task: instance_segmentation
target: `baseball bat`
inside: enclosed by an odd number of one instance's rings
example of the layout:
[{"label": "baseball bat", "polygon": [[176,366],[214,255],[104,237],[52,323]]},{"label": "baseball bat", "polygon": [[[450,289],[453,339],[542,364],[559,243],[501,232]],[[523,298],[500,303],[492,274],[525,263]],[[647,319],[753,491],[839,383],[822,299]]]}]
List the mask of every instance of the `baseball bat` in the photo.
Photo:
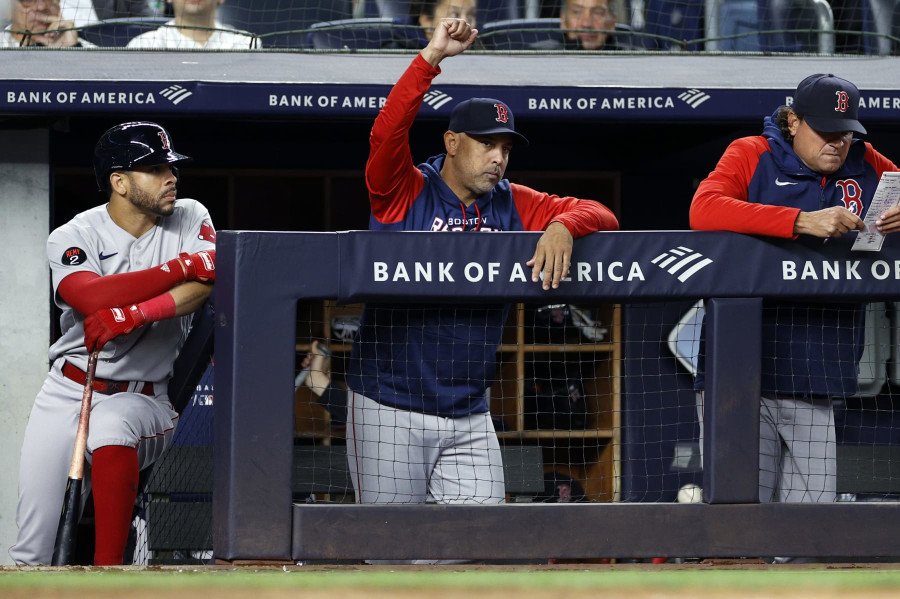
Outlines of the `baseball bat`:
[{"label": "baseball bat", "polygon": [[99,349],[95,349],[90,355],[87,368],[80,413],[75,441],[61,514],[59,522],[51,565],[62,566],[71,564],[74,553],[79,515],[82,485],[84,473],[85,453],[88,434],[91,405],[94,381]]}]

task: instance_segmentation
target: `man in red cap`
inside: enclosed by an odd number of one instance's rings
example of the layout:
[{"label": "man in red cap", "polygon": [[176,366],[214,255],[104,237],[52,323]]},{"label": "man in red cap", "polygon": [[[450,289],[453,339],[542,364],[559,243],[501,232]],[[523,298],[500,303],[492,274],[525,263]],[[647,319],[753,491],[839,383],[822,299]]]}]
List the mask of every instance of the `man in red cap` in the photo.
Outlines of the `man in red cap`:
[{"label": "man in red cap", "polygon": [[[856,136],[867,134],[858,117],[860,91],[848,80],[829,74],[815,74],[804,79],[798,86],[791,105],[781,107],[764,120],[763,135],[739,139],[730,144],[714,170],[698,187],[689,212],[692,229],[720,230],[793,239],[829,238],[864,229],[863,219],[884,171],[898,171],[894,164]],[[863,352],[864,304],[818,304],[777,300],[764,302],[760,424],[760,501],[809,502],[835,501],[836,477],[836,446],[832,400],[857,393],[858,364]],[[881,214],[875,224],[883,234],[900,231],[900,208],[894,207]],[[695,379],[702,430],[703,371]]]}]

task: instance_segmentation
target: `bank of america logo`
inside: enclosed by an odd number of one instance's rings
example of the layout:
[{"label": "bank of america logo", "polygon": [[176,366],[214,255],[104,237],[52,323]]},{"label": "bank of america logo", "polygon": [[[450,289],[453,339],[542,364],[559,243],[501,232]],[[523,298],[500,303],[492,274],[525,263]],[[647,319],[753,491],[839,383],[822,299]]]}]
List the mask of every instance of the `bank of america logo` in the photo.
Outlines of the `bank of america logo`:
[{"label": "bank of america logo", "polygon": [[695,109],[704,102],[710,99],[710,96],[702,91],[697,89],[690,89],[678,95],[677,97]]},{"label": "bank of america logo", "polygon": [[430,106],[435,110],[436,110],[454,99],[452,97],[436,89],[432,89],[425,94],[423,102]]},{"label": "bank of america logo", "polygon": [[159,95],[161,95],[169,100],[176,105],[191,96],[193,93],[179,85],[173,85],[162,90]]},{"label": "bank of america logo", "polygon": [[651,261],[658,266],[673,275],[677,276],[679,281],[684,282],[696,273],[713,262],[713,260],[706,258],[701,254],[689,248],[683,246],[679,246],[662,253]]}]

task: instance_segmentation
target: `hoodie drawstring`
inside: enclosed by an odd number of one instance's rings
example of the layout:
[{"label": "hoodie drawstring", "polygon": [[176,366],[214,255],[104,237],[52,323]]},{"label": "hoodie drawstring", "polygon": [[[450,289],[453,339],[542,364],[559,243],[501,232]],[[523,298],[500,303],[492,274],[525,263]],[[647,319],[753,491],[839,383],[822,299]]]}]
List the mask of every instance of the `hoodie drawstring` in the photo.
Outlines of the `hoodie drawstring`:
[{"label": "hoodie drawstring", "polygon": [[[480,210],[475,202],[475,207],[477,224],[474,231],[479,231],[481,227]],[[463,216],[462,221],[463,231],[467,230],[466,229],[466,223],[467,219],[466,214],[466,208],[462,201],[459,206],[461,207]]]}]

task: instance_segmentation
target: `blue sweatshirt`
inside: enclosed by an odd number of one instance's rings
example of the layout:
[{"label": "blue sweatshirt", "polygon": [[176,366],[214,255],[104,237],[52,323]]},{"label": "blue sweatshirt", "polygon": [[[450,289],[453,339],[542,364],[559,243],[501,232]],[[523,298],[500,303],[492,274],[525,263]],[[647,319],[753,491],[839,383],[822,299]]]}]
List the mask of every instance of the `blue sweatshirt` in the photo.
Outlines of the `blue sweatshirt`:
[{"label": "blue sweatshirt", "polygon": [[[438,155],[417,166],[412,162],[408,133],[432,80],[440,72],[418,55],[390,93],[372,128],[366,178],[372,212],[370,230],[442,231],[446,234],[493,231],[543,231],[552,221],[564,224],[575,238],[599,230],[617,230],[617,219],[607,208],[595,201],[549,195],[503,179],[467,207],[440,177],[446,155]],[[507,305],[366,305],[348,368],[347,382],[350,389],[388,406],[447,417],[457,417],[490,411],[485,393],[495,379],[496,357],[508,311]]]},{"label": "blue sweatshirt", "polygon": [[[899,170],[894,164],[861,140],[853,140],[845,163],[833,174],[824,177],[808,168],[782,136],[777,126],[777,111],[764,119],[763,135],[738,139],[730,145],[712,173],[699,186],[691,205],[691,228],[703,230],[727,230],[750,234],[792,238],[794,223],[800,211],[811,212],[833,206],[843,206],[863,219],[883,172]],[[765,301],[764,306],[762,340],[762,392],[802,396],[849,396],[857,391],[858,366],[864,347],[864,305],[843,303],[824,304],[805,302]],[[694,387],[701,389],[705,386],[702,359]],[[701,340],[701,357],[706,348]]]}]

